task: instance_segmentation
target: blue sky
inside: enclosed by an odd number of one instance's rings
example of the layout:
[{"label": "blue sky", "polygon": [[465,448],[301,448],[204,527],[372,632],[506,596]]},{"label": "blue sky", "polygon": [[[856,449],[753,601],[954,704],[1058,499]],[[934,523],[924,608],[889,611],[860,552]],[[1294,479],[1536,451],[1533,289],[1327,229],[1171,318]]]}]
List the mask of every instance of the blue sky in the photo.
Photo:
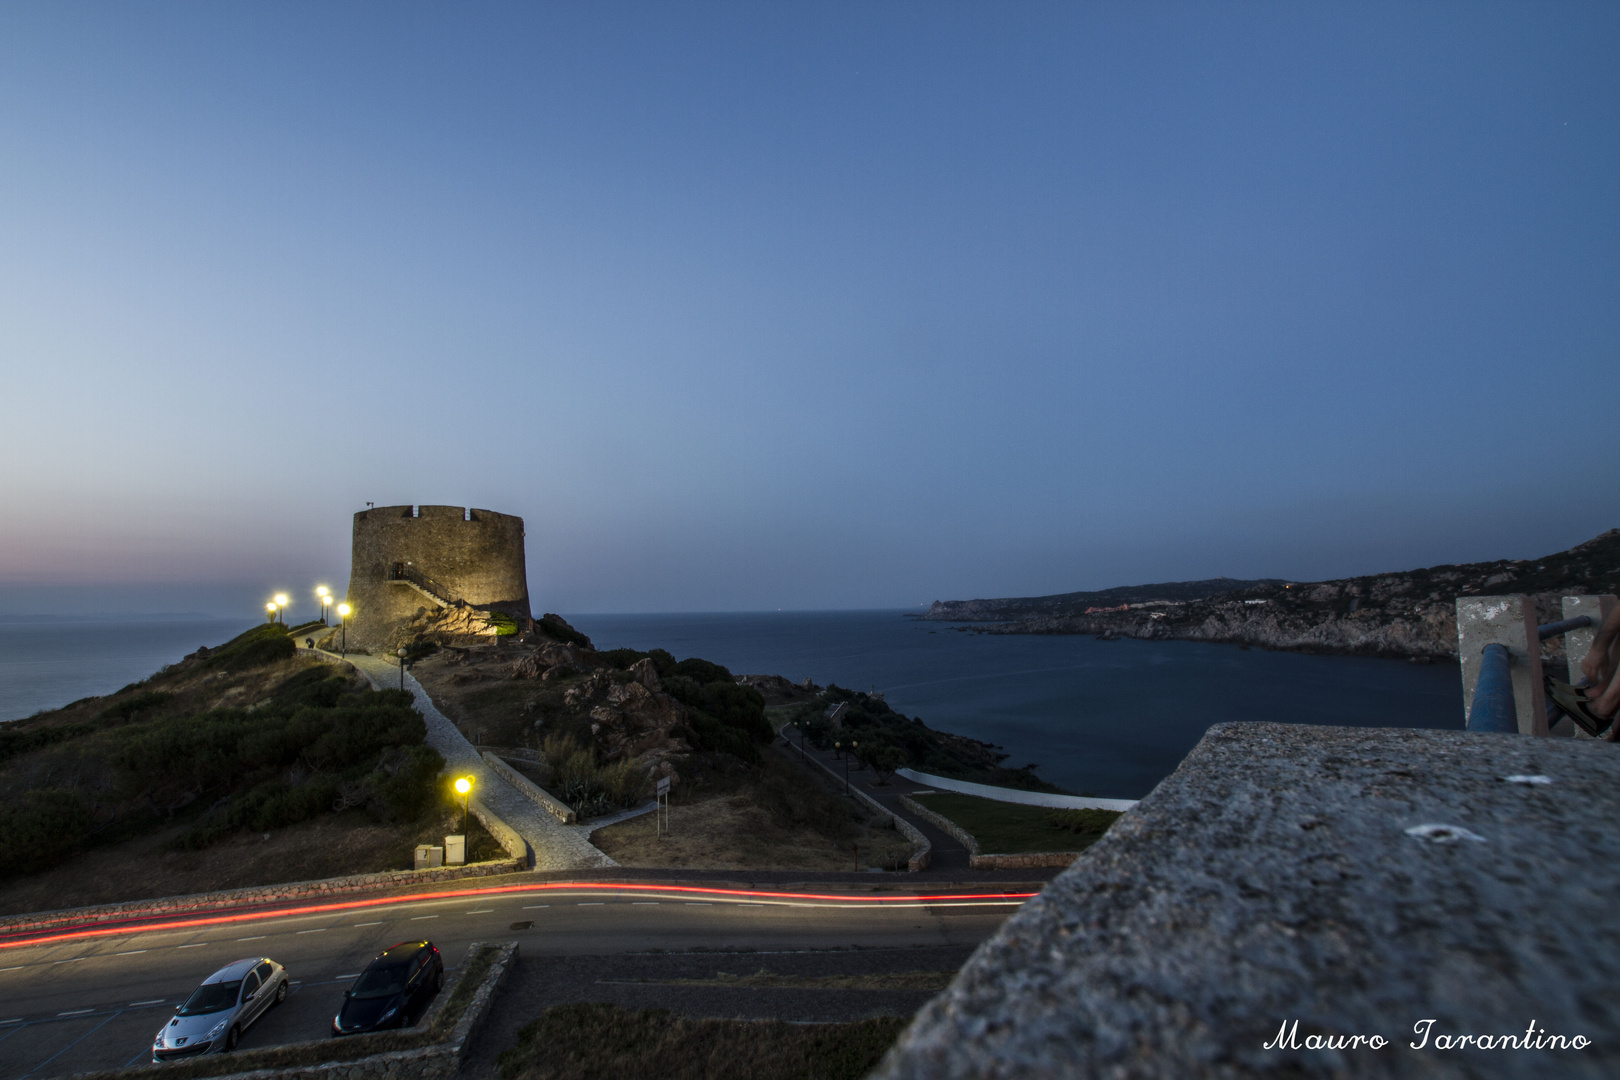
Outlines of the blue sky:
[{"label": "blue sky", "polygon": [[473,504],[525,516],[535,607],[566,612],[913,606],[938,598],[1028,594],[1217,575],[1310,578],[1558,550],[1620,523],[1620,361],[1620,8],[1577,4],[813,4],[791,5],[7,5],[0,17],[0,610],[219,610],[346,577],[350,515],[367,502]]}]

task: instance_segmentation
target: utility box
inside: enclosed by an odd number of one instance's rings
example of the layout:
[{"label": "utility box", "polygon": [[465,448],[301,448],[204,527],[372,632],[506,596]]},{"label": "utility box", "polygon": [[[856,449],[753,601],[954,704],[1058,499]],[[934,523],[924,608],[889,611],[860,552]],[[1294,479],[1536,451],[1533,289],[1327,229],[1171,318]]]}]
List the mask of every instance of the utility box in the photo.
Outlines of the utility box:
[{"label": "utility box", "polygon": [[429,868],[430,864],[430,854],[432,850],[431,845],[417,845],[415,849],[414,868],[420,870]]},{"label": "utility box", "polygon": [[462,865],[466,863],[465,852],[465,835],[447,835],[444,839],[444,865]]}]

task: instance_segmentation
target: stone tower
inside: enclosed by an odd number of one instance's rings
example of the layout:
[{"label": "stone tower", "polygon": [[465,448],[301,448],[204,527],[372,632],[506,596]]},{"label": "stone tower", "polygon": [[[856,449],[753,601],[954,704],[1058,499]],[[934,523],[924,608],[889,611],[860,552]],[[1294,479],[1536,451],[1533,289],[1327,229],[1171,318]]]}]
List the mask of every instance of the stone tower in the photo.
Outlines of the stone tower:
[{"label": "stone tower", "polygon": [[367,649],[383,644],[392,631],[424,609],[464,606],[508,613],[523,624],[531,618],[526,577],[523,519],[486,510],[447,506],[404,506],[370,508],[354,514],[351,568],[347,599],[353,609],[348,629],[350,643]]}]

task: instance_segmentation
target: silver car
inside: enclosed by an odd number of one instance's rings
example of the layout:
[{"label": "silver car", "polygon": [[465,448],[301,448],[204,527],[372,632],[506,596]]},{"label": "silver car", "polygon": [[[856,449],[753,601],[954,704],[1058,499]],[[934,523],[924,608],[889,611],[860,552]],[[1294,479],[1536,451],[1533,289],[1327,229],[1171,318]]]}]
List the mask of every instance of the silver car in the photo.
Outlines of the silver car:
[{"label": "silver car", "polygon": [[269,1008],[284,1001],[289,991],[289,980],[284,967],[267,958],[250,958],[236,961],[216,972],[203,982],[177,1010],[173,1018],[159,1030],[152,1046],[152,1062],[157,1063],[210,1053],[234,1050],[241,1035]]}]

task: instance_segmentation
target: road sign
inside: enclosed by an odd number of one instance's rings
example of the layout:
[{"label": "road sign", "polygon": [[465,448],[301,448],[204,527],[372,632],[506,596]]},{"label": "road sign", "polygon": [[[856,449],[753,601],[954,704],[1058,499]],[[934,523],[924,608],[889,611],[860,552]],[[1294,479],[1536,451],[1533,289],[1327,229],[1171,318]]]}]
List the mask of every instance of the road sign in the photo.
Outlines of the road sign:
[{"label": "road sign", "polygon": [[656,794],[660,796],[667,794],[671,786],[671,781],[669,777],[664,777],[657,780],[656,790]]}]

